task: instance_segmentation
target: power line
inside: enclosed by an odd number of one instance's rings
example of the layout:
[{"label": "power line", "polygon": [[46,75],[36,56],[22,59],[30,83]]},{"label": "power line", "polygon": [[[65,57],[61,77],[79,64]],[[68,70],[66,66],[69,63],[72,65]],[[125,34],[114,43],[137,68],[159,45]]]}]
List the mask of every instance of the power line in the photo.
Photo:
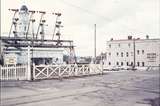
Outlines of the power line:
[{"label": "power line", "polygon": [[[60,0],[60,1],[69,6],[73,7],[82,11],[89,14],[93,15],[102,19],[107,22],[110,22],[115,21],[111,19],[101,15],[95,12],[89,10],[85,8],[83,8],[72,3],[68,2],[67,2],[64,0]],[[118,24],[121,25],[123,27],[127,27],[129,31],[130,30],[136,30],[133,28],[129,28],[126,24],[122,23]]]},{"label": "power line", "polygon": [[61,0],[63,3],[70,6],[78,9],[89,14],[93,15],[102,19],[108,22],[109,21],[110,21],[112,20],[99,14],[95,12],[89,10],[76,5],[69,2],[64,1],[66,0]]}]

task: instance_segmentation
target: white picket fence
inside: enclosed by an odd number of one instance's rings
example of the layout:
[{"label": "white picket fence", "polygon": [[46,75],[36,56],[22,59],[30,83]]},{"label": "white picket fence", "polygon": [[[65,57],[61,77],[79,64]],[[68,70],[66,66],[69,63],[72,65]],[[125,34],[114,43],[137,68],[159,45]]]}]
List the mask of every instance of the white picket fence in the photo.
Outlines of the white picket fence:
[{"label": "white picket fence", "polygon": [[[33,78],[34,80],[39,79],[44,79],[59,78],[75,76],[83,76],[87,75],[102,74],[103,72],[102,65],[98,64],[92,64],[80,65],[72,64],[68,64],[66,65],[34,65],[32,69],[33,73]],[[0,66],[0,80],[31,80],[31,71],[27,65],[22,65],[16,66],[17,65],[13,66]]]},{"label": "white picket fence", "polygon": [[27,67],[27,65],[21,65],[17,66],[15,65],[13,66],[0,66],[0,80],[27,80],[28,76]]},{"label": "white picket fence", "polygon": [[98,64],[82,65],[77,65],[70,64],[68,65],[44,65],[34,66],[33,69],[33,78],[36,79],[43,79],[58,78],[68,77],[75,76],[83,76],[87,75],[102,74],[103,72],[102,66]]}]

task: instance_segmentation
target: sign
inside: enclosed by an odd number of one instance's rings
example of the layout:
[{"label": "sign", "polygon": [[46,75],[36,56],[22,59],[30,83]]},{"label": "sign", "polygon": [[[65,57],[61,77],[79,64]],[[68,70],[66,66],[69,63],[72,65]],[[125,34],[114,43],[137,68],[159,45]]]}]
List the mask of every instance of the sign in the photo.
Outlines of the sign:
[{"label": "sign", "polygon": [[147,53],[147,58],[148,62],[156,62],[156,53]]},{"label": "sign", "polygon": [[4,60],[4,64],[8,65],[15,64],[17,63],[17,59],[15,54],[5,54]]}]

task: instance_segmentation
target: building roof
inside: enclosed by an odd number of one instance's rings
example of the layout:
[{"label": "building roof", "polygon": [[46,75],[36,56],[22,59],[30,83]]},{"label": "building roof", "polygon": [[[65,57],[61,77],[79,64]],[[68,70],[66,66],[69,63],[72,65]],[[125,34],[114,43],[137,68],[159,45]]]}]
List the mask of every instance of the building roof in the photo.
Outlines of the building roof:
[{"label": "building roof", "polygon": [[[106,42],[124,42],[127,41],[125,42],[129,41],[133,41],[134,39],[120,39],[116,40],[111,40]],[[159,42],[160,38],[155,38],[153,39],[136,39],[134,40],[137,41],[157,41],[158,40]]]}]

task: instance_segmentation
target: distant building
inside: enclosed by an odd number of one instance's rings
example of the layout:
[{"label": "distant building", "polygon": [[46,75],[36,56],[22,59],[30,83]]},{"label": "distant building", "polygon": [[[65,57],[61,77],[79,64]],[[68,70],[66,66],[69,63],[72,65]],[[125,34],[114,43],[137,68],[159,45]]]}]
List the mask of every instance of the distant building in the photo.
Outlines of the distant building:
[{"label": "distant building", "polygon": [[86,57],[77,57],[76,60],[77,58],[77,63],[80,64],[87,64],[91,63],[91,61],[92,57],[88,56]]},{"label": "distant building", "polygon": [[160,39],[149,39],[149,36],[146,36],[146,39],[133,39],[132,36],[129,36],[128,39],[116,40],[111,39],[110,41],[107,41],[107,44],[105,64],[107,66],[133,66],[135,62],[135,66],[137,67],[154,66],[159,66],[160,62]]}]

